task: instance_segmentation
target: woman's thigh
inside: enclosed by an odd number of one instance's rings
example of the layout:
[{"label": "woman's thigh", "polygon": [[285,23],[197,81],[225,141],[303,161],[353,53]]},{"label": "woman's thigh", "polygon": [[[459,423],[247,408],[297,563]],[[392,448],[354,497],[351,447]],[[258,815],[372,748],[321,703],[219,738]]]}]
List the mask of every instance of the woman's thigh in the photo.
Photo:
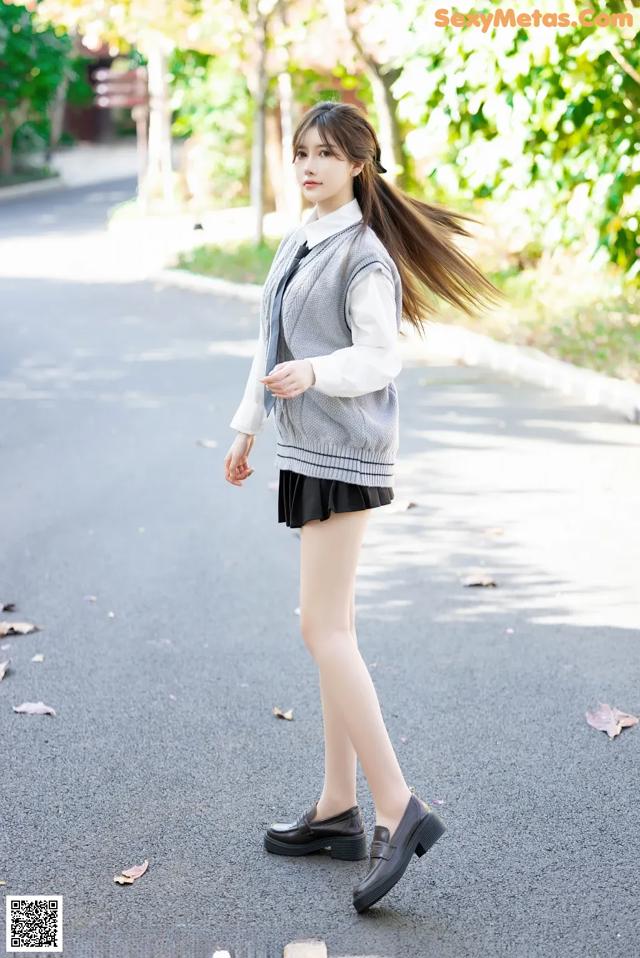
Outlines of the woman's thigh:
[{"label": "woman's thigh", "polygon": [[345,513],[332,513],[327,520],[312,520],[301,526],[300,567],[300,610],[302,630],[322,628],[322,630],[339,631],[352,629],[352,607],[358,558],[368,519],[370,510],[363,510]]}]

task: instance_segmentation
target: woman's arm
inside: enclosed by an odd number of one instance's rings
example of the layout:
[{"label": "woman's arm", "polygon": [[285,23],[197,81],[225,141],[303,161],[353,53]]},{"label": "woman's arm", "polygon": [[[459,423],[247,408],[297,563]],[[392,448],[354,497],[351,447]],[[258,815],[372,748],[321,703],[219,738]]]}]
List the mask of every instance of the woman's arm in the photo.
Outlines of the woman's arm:
[{"label": "woman's arm", "polygon": [[256,435],[261,431],[267,418],[264,406],[264,385],[260,382],[258,377],[265,375],[266,354],[262,326],[260,321],[258,341],[242,399],[230,423],[230,427],[240,432],[250,435]]},{"label": "woman's arm", "polygon": [[347,308],[351,326],[353,345],[322,356],[309,357],[315,376],[313,387],[330,396],[353,397],[380,389],[387,385],[398,375],[403,367],[399,347],[394,284],[386,270],[381,267],[354,281],[348,291]]}]

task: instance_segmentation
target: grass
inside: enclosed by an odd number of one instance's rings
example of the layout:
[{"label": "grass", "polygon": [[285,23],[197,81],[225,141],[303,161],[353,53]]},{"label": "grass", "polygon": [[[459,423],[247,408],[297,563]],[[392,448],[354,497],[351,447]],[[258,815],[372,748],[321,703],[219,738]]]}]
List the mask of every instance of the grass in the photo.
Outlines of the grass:
[{"label": "grass", "polygon": [[474,319],[447,314],[447,320],[454,321],[504,342],[534,347],[556,358],[615,377],[640,383],[640,287],[623,283],[621,271],[613,266],[595,266],[579,260],[567,253],[557,253],[551,262],[540,262],[536,268],[489,275],[508,299],[503,308]]},{"label": "grass", "polygon": [[42,167],[40,168],[17,169],[9,176],[0,176],[0,188],[38,181],[59,176],[59,175],[48,167]]},{"label": "grass", "polygon": [[[486,274],[506,296],[505,306],[470,317],[442,302],[439,313],[429,318],[442,322],[455,324],[509,343],[534,347],[556,358],[615,377],[640,383],[640,288],[623,285],[621,271],[611,266],[597,266],[564,252],[556,252],[551,260],[543,258],[535,268]],[[205,245],[182,254],[177,265],[198,274],[219,277],[234,281],[262,284],[266,277],[279,240],[265,240],[259,247],[250,242],[230,246]]]},{"label": "grass", "polygon": [[233,281],[260,284],[264,283],[279,243],[279,239],[266,239],[259,245],[249,241],[223,247],[212,245],[201,246],[180,255],[177,265],[181,268],[201,275],[214,276]]}]

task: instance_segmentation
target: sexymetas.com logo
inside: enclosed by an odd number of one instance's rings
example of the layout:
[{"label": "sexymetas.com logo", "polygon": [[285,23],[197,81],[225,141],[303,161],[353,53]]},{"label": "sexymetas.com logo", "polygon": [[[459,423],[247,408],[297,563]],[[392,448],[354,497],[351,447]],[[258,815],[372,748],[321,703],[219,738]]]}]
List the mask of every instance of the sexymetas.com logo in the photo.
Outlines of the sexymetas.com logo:
[{"label": "sexymetas.com logo", "polygon": [[594,28],[611,26],[621,28],[634,26],[633,12],[616,13],[598,12],[588,8],[577,10],[573,13],[535,10],[531,12],[521,12],[512,7],[504,7],[490,13],[469,11],[464,13],[441,7],[435,11],[435,27],[478,28],[485,32],[492,28],[503,27],[519,28],[536,27],[558,28],[563,27],[579,27]]}]

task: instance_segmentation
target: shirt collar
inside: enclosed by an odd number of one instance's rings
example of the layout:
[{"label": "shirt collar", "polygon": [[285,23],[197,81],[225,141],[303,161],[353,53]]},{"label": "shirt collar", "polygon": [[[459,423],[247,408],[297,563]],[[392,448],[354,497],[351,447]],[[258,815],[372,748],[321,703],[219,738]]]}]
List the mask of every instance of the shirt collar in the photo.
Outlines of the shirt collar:
[{"label": "shirt collar", "polygon": [[312,209],[301,227],[304,239],[310,249],[328,237],[362,219],[362,212],[356,197],[328,214],[318,217],[317,205]]}]

